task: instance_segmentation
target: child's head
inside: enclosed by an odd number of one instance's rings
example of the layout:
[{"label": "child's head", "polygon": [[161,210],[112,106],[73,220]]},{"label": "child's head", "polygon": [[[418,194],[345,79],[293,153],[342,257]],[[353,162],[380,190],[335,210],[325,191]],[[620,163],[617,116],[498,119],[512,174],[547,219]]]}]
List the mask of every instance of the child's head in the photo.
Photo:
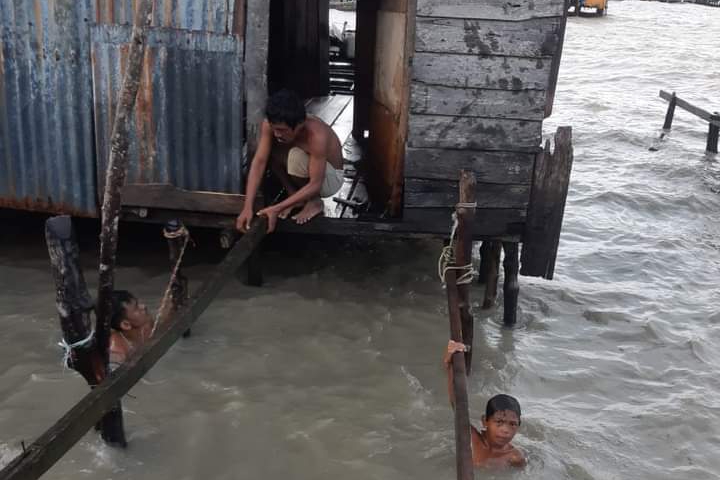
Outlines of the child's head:
[{"label": "child's head", "polygon": [[501,447],[507,445],[516,434],[521,422],[521,411],[519,403],[514,397],[504,394],[500,394],[491,398],[487,403],[485,416],[483,418],[483,424],[486,430],[486,437],[489,443],[495,447]]}]

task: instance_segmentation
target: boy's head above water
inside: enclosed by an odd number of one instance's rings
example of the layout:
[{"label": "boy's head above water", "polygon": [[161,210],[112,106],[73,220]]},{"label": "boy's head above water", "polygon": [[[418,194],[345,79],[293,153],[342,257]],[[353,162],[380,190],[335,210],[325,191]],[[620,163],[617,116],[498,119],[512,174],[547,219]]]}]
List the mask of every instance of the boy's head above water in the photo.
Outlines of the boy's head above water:
[{"label": "boy's head above water", "polygon": [[521,422],[521,411],[519,403],[514,397],[504,394],[500,394],[491,398],[487,403],[486,408],[486,412],[482,420],[486,433],[486,438],[493,448],[500,448],[510,443],[517,432]]}]

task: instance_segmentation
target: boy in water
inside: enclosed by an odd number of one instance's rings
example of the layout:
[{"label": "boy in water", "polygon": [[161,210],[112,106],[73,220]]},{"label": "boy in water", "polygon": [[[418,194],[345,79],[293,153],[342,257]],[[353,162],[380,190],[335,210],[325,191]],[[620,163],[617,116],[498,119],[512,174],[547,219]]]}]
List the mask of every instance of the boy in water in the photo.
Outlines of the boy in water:
[{"label": "boy in water", "polygon": [[146,306],[138,301],[134,295],[124,290],[116,290],[112,294],[111,326],[112,330],[110,340],[110,369],[114,370],[127,360],[130,355],[150,339],[154,321]]},{"label": "boy in water", "polygon": [[[524,456],[511,443],[520,425],[521,410],[518,401],[509,395],[501,394],[491,397],[486,406],[486,413],[482,418],[483,430],[479,431],[472,425],[471,430],[471,442],[473,462],[475,467],[492,467],[496,468],[511,467],[523,467],[526,463]],[[443,361],[448,374],[448,389],[451,406],[455,408],[453,384],[452,355],[457,352],[463,352],[467,351],[465,344],[450,340]]]},{"label": "boy in water", "polygon": [[269,162],[272,170],[289,195],[285,200],[261,210],[256,214],[268,217],[268,233],[274,230],[278,218],[285,219],[294,208],[303,207],[293,218],[299,224],[304,224],[324,211],[321,197],[329,197],[339,191],[343,183],[343,166],[342,147],[338,138],[332,128],[318,118],[307,115],[302,100],[289,90],[282,90],[269,97],[265,112],[266,117],[261,126],[257,150],[253,158],[247,180],[245,204],[236,221],[236,228],[243,232],[247,230],[253,217],[253,204],[263,176]]}]

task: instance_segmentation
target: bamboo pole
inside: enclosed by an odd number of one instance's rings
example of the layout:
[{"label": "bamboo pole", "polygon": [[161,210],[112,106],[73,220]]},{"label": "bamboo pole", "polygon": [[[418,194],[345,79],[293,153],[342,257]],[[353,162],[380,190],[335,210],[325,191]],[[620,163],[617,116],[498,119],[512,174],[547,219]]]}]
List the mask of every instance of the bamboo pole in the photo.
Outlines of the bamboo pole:
[{"label": "bamboo pole", "polygon": [[56,462],[124,395],[130,390],[155,363],[159,360],[205,310],[229,279],[233,278],[232,274],[248,257],[266,234],[268,220],[264,217],[259,217],[196,292],[187,304],[169,324],[163,324],[151,339],[99,385],[84,397],[50,428],[0,471],[0,480],[36,480]]}]

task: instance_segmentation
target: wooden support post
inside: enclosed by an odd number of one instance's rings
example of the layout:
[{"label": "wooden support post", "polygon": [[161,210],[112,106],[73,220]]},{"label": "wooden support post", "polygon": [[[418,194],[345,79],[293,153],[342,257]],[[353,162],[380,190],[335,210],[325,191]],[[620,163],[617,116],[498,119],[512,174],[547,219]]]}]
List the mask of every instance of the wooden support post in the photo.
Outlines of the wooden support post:
[{"label": "wooden support post", "polygon": [[[473,172],[463,170],[460,175],[459,188],[459,204],[456,210],[458,221],[458,227],[456,233],[456,242],[454,248],[454,253],[456,265],[461,266],[472,265],[472,244],[474,220],[476,208],[469,205],[474,205],[476,200],[476,180]],[[462,284],[457,286],[460,301],[459,305],[461,316],[462,335],[463,343],[473,346],[474,325],[469,294],[469,284]],[[465,356],[467,374],[471,371],[472,349]]]},{"label": "wooden support post", "polygon": [[[97,347],[96,337],[91,337],[92,327],[91,313],[95,307],[87,288],[79,261],[79,250],[70,216],[59,216],[47,219],[45,228],[46,238],[56,290],[56,303],[62,329],[64,341],[69,345],[84,343],[83,340],[90,338],[86,344],[72,349],[69,359],[70,366],[81,374],[92,389],[105,377],[106,367],[102,354]],[[124,433],[121,407],[117,403],[97,426],[101,431],[102,438],[109,444],[123,447],[127,445]]]},{"label": "wooden support post", "polygon": [[114,406],[118,399],[127,393],[142,377],[169,349],[205,310],[220,291],[237,267],[244,262],[266,234],[267,220],[263,216],[255,221],[248,232],[240,239],[190,300],[187,305],[171,323],[163,325],[149,341],[101,383],[74,406],[54,425],[0,471],[0,480],[35,480],[44,473],[88,431],[103,414]]},{"label": "wooden support post", "polygon": [[480,275],[484,276],[485,292],[482,307],[484,309],[492,308],[496,301],[497,297],[497,289],[498,285],[500,261],[502,244],[498,241],[484,241],[480,250],[482,260],[480,270]]},{"label": "wooden support post", "polygon": [[671,99],[670,99],[663,126],[663,130],[667,131],[671,130],[671,128],[674,116],[674,113],[677,101],[676,93],[673,91]]},{"label": "wooden support post", "polygon": [[[467,391],[467,381],[464,354],[460,352],[455,352],[452,357],[453,381],[453,389],[455,401],[455,417],[456,462],[457,480],[473,480],[473,470],[471,440],[471,427],[469,415],[469,405]],[[449,312],[450,326],[450,335],[452,340],[459,342],[463,341],[459,291],[456,283],[457,279],[455,270],[449,269],[445,273],[445,278]]]},{"label": "wooden support post", "polygon": [[[169,256],[171,272],[175,269],[185,246],[186,239],[184,235],[180,236],[175,236],[183,230],[184,226],[179,219],[174,219],[167,222],[164,228],[164,234],[168,243]],[[181,266],[178,265],[177,271],[172,279],[171,287],[171,298],[172,302],[169,314],[172,316],[185,305],[186,305],[189,297],[188,278],[183,274]],[[186,338],[191,335],[191,330],[184,331],[183,337]]]},{"label": "wooden support post", "polygon": [[505,255],[503,263],[504,271],[504,315],[503,319],[506,326],[511,326],[515,325],[517,318],[517,310],[519,290],[519,282],[518,278],[519,266],[519,253],[518,243],[512,242],[503,242],[503,248]]},{"label": "wooden support post", "polygon": [[710,118],[709,128],[707,140],[706,151],[710,153],[718,153],[718,140],[720,132],[720,113],[714,112]]}]

